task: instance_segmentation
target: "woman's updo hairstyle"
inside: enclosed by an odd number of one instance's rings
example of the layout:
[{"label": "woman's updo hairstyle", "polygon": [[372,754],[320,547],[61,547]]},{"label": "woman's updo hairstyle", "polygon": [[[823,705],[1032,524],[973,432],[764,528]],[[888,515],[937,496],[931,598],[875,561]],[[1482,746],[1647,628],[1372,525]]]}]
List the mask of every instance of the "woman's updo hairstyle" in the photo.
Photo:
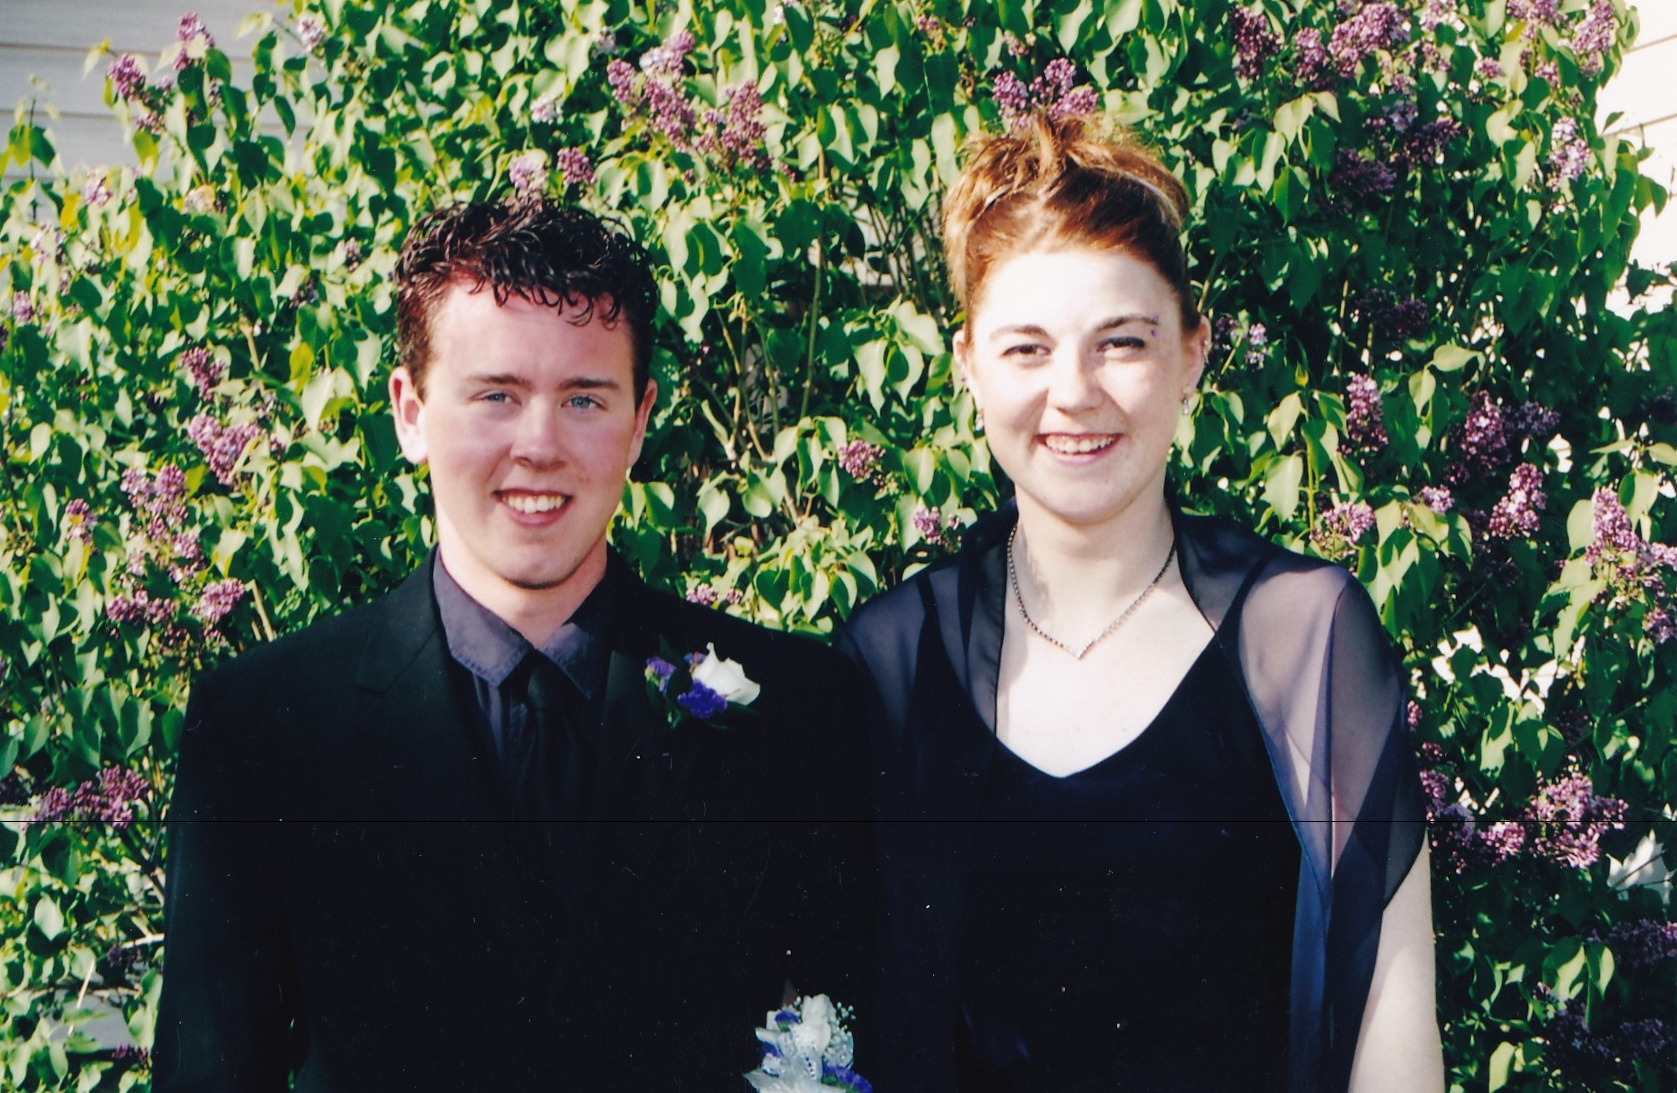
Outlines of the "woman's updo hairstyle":
[{"label": "woman's updo hairstyle", "polygon": [[1054,119],[1038,114],[1026,129],[981,139],[969,147],[969,162],[943,204],[944,244],[952,288],[970,323],[986,277],[997,263],[1030,250],[1081,247],[1118,249],[1148,262],[1167,281],[1178,300],[1184,333],[1197,328],[1200,318],[1188,281],[1180,233],[1189,203],[1186,189],[1155,155],[1126,131],[1098,134],[1080,117]]}]

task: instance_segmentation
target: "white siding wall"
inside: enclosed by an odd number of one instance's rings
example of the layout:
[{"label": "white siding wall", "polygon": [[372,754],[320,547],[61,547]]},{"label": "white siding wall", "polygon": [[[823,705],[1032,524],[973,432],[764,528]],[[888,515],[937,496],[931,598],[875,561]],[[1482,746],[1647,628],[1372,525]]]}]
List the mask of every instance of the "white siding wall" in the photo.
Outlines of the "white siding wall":
[{"label": "white siding wall", "polygon": [[0,0],[0,117],[8,129],[18,101],[37,93],[32,76],[46,85],[40,97],[58,110],[59,117],[49,123],[65,165],[72,168],[132,160],[121,129],[102,100],[105,76],[111,57],[103,58],[84,74],[88,52],[105,40],[116,54],[131,52],[141,59],[148,71],[156,71],[163,50],[175,41],[179,18],[184,11],[196,11],[234,65],[236,74],[248,81],[251,40],[235,37],[240,23],[247,14],[260,9],[277,10],[272,0]]},{"label": "white siding wall", "polygon": [[1643,0],[1637,9],[1641,24],[1637,42],[1626,57],[1618,77],[1604,90],[1599,103],[1602,123],[1614,112],[1622,115],[1609,129],[1655,150],[1642,170],[1673,192],[1674,199],[1662,216],[1646,216],[1634,253],[1643,264],[1666,264],[1677,260],[1677,166],[1677,64],[1677,0]]}]

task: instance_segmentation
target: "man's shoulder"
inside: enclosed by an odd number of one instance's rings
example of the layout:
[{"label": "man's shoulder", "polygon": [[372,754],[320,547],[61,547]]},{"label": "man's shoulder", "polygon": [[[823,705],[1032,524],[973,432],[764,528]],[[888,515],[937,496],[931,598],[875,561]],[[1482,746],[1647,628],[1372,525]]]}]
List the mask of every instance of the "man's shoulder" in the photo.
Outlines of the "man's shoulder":
[{"label": "man's shoulder", "polygon": [[289,696],[316,689],[326,689],[349,683],[367,647],[391,610],[414,591],[409,587],[416,575],[395,591],[371,603],[317,619],[302,628],[250,649],[208,672],[198,686],[222,691],[249,695],[280,687]]}]

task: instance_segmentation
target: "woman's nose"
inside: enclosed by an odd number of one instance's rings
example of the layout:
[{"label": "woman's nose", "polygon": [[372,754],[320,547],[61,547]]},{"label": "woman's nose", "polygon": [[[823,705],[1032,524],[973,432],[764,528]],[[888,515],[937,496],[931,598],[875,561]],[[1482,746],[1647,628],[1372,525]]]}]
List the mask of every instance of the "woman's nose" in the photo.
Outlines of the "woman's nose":
[{"label": "woman's nose", "polygon": [[1056,353],[1049,366],[1048,385],[1048,400],[1054,408],[1069,412],[1089,409],[1099,402],[1099,390],[1090,364],[1078,353],[1068,347]]}]

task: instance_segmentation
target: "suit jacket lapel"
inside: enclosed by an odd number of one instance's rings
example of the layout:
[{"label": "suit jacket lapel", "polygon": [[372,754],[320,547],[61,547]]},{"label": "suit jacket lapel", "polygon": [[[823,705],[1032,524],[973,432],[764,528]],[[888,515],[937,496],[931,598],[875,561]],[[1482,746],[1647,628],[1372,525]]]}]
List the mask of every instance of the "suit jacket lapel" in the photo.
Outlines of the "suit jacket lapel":
[{"label": "suit jacket lapel", "polygon": [[359,718],[365,745],[378,753],[367,756],[365,769],[376,775],[367,791],[400,815],[422,815],[451,819],[498,819],[508,814],[493,757],[485,750],[450,672],[449,656],[431,590],[431,561],[426,562],[385,600],[371,608],[375,615],[356,670],[356,682],[365,702]]}]

